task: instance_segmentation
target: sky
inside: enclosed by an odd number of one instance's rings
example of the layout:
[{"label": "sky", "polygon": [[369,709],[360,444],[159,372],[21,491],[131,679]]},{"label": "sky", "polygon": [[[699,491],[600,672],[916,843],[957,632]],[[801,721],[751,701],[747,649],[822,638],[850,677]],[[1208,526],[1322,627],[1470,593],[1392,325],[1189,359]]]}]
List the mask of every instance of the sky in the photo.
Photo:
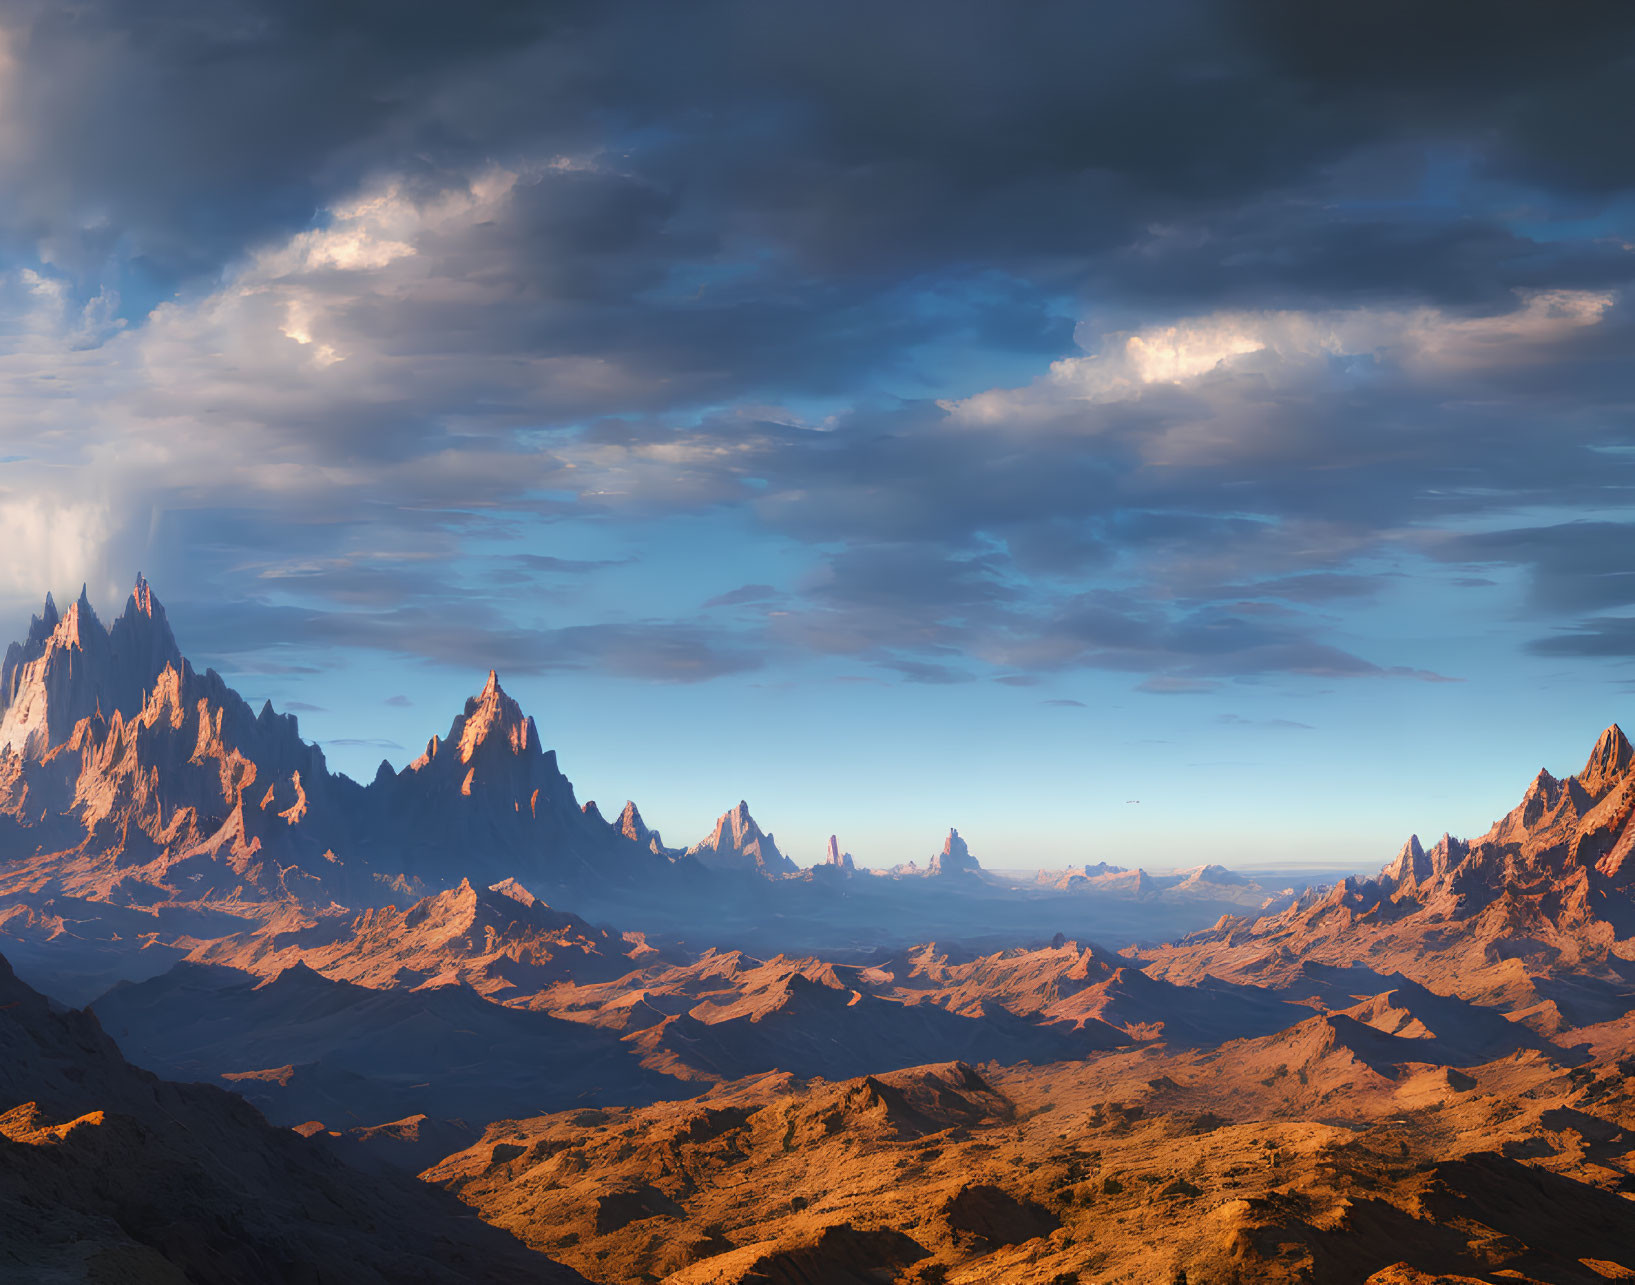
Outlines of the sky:
[{"label": "sky", "polygon": [[1475,834],[1516,801],[1536,770],[1575,771],[1605,724],[1635,720],[1635,303],[1635,7],[1624,3],[1147,3],[421,3],[414,0],[0,0],[0,622],[19,637],[44,594],[88,591],[106,618],[145,571],[191,660],[298,717],[334,766],[361,778],[413,757],[496,667],[579,789],[609,812],[631,797],[671,844],[696,841],[740,797],[797,861],[817,860],[831,831],[865,864],[926,858],[955,824],[987,865],[1383,864],[1409,832]]}]

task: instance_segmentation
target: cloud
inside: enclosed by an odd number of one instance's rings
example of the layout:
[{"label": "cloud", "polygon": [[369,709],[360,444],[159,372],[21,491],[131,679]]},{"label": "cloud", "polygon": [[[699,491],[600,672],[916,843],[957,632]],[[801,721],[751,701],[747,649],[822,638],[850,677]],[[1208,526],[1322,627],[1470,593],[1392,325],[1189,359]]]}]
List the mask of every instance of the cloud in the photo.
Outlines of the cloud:
[{"label": "cloud", "polygon": [[[1627,52],[1635,18],[1626,6],[1588,6],[1568,21],[1523,5],[1328,9],[1169,2],[1105,13],[1059,8],[1018,24],[947,6],[492,5],[468,14],[174,0],[152,11],[91,0],[74,8],[0,6],[0,534],[11,554],[0,600],[32,603],[45,582],[121,595],[138,558],[203,647],[248,672],[279,672],[295,647],[366,648],[447,665],[597,671],[684,682],[812,661],[918,682],[1029,681],[1082,667],[1129,673],[1144,691],[1200,691],[1262,676],[1433,679],[1342,624],[1429,567],[1520,570],[1531,611],[1565,617],[1538,650],[1615,647],[1630,579],[1615,509],[1634,480],[1620,431],[1631,394]],[[743,584],[704,605],[768,609],[699,618],[705,574],[748,551]]]},{"label": "cloud", "polygon": [[435,604],[411,603],[384,610],[335,612],[257,601],[212,602],[209,612],[179,611],[171,614],[187,618],[186,644],[191,654],[236,670],[247,668],[239,658],[288,650],[304,655],[321,648],[364,649],[426,660],[479,674],[493,667],[503,672],[531,674],[596,669],[626,677],[665,682],[690,683],[761,668],[767,656],[733,635],[670,620],[532,627],[507,619],[488,604],[470,604],[465,615],[452,618]]},{"label": "cloud", "polygon": [[724,607],[748,605],[762,605],[780,600],[784,596],[781,591],[771,585],[763,584],[747,584],[735,589],[708,599],[703,605],[706,609]]},{"label": "cloud", "polygon": [[1228,713],[1217,716],[1216,721],[1224,725],[1235,727],[1285,731],[1304,731],[1315,730],[1312,726],[1302,722],[1280,718],[1266,719],[1247,718],[1239,715]]},{"label": "cloud", "polygon": [[1212,692],[1218,689],[1220,685],[1217,681],[1193,678],[1170,674],[1156,674],[1149,676],[1136,685],[1138,690],[1153,694],[1175,695],[1180,694],[1202,694]]},{"label": "cloud", "polygon": [[1578,520],[1570,522],[1449,535],[1431,543],[1435,556],[1451,562],[1481,566],[1509,565],[1526,571],[1531,602],[1541,610],[1553,612],[1595,611],[1635,604],[1635,523],[1601,520]]},{"label": "cloud", "polygon": [[394,707],[409,707],[413,705],[413,701],[405,695],[399,694],[385,699],[384,704]]},{"label": "cloud", "polygon": [[1635,618],[1619,616],[1599,616],[1586,618],[1557,633],[1537,638],[1529,643],[1529,650],[1538,655],[1556,657],[1619,659],[1635,657]]},{"label": "cloud", "polygon": [[511,561],[533,572],[547,574],[584,575],[610,567],[628,565],[630,559],[576,560],[546,555],[528,554],[512,555]]},{"label": "cloud", "polygon": [[1303,368],[1325,371],[1336,360],[1392,361],[1410,376],[1454,373],[1545,359],[1552,347],[1572,339],[1580,330],[1601,324],[1617,300],[1610,291],[1546,290],[1521,294],[1509,309],[1488,315],[1463,316],[1437,308],[1398,309],[1363,308],[1330,314],[1299,311],[1214,314],[1102,337],[1100,352],[1055,361],[1044,378],[1023,389],[993,390],[942,404],[956,420],[1016,425],[1050,422],[1063,414],[1102,403],[1131,400],[1149,386],[1183,386],[1238,369],[1266,372],[1275,366],[1283,379]]}]

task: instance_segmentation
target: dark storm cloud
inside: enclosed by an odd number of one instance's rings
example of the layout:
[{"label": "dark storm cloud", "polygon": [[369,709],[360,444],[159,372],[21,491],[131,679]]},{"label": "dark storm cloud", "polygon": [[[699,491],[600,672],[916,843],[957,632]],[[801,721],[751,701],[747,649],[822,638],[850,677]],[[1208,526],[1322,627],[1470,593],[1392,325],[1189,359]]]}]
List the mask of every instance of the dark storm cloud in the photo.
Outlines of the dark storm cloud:
[{"label": "dark storm cloud", "polygon": [[[1407,556],[1526,569],[1538,607],[1595,614],[1628,604],[1624,561],[1580,530],[1442,538],[1437,531],[1505,509],[1616,505],[1635,481],[1622,445],[1631,398],[1628,227],[1635,7],[1605,3],[1322,6],[1261,0],[1109,6],[652,4],[109,3],[0,0],[0,254],[69,277],[76,307],[102,287],[175,300],[120,335],[98,311],[60,319],[67,351],[105,350],[119,423],[104,433],[131,507],[116,535],[145,528],[163,566],[308,602],[235,608],[209,646],[236,655],[246,643],[363,646],[461,664],[481,628],[503,669],[586,668],[683,681],[745,671],[795,651],[858,658],[917,682],[954,682],[989,664],[1011,682],[1084,665],[1146,674],[1148,690],[1179,692],[1266,674],[1425,677],[1332,644],[1320,614],[1383,592]],[[532,575],[593,580],[611,561],[526,552],[486,586],[427,566],[568,515],[605,524],[731,510],[755,537],[800,545],[811,574],[721,594],[706,607],[778,605],[764,625],[614,620],[528,630],[507,619],[507,590]],[[1053,358],[1081,359],[1072,325],[1103,367],[1125,359],[1120,335],[1235,309],[1291,310],[1317,338],[1285,319],[1222,366],[1096,390],[1026,383]],[[1599,617],[1539,647],[1602,647],[1621,627]],[[143,437],[170,442],[172,457],[147,465],[120,447]],[[987,416],[957,400],[1006,381]]]},{"label": "dark storm cloud", "polygon": [[[1625,87],[1634,16],[1619,3],[1575,5],[1571,17],[1523,3],[1329,8],[1273,3],[999,7],[934,3],[816,5],[492,3],[459,9],[428,3],[82,3],[72,7],[8,0],[18,138],[9,152],[31,181],[8,185],[7,219],[30,237],[87,241],[164,273],[210,266],[257,238],[297,226],[373,172],[396,170],[427,183],[485,160],[602,149],[620,158],[623,176],[595,175],[510,230],[522,257],[551,262],[560,297],[599,300],[688,253],[760,243],[819,271],[899,280],[962,262],[1073,277],[1090,254],[1129,244],[1136,231],[1324,179],[1358,149],[1410,140],[1473,149],[1478,170],[1497,179],[1596,195],[1632,182],[1619,153],[1635,122]],[[1311,273],[1378,287],[1363,265],[1432,257],[1384,233],[1309,252]],[[1403,290],[1426,288],[1402,272]]]},{"label": "dark storm cloud", "polygon": [[[43,0],[9,0],[0,10],[9,49],[6,92],[29,115],[26,127],[8,122],[7,160],[28,175],[27,183],[8,183],[0,207],[14,232],[43,240],[69,261],[122,253],[160,276],[210,269],[253,239],[306,223],[326,200],[383,162],[395,161],[393,142],[417,102],[435,98],[443,86],[522,43],[538,39],[554,24],[550,8],[524,3],[484,3],[479,20],[435,2],[311,4],[305,0],[160,0],[135,6],[104,0],[62,5]],[[415,144],[430,142],[429,132],[415,130]]]},{"label": "dark storm cloud", "polygon": [[1635,125],[1635,101],[1626,93],[1633,15],[1619,0],[1597,0],[1574,7],[1568,21],[1561,11],[1517,0],[1460,0],[1432,6],[1397,0],[1363,6],[1308,6],[1293,0],[1242,0],[1233,10],[1274,65],[1287,69],[1331,103],[1370,103],[1378,119],[1400,125],[1425,124],[1452,130],[1486,126],[1494,146],[1486,166],[1501,173],[1592,193],[1628,187],[1635,177],[1617,158],[1618,145]]},{"label": "dark storm cloud", "polygon": [[[1462,207],[1425,210],[1417,196],[1405,194],[1403,203],[1416,207],[1391,214],[1372,209],[1348,210],[1337,193],[1317,213],[1308,197],[1204,214],[1108,254],[1090,269],[1091,280],[1112,299],[1139,298],[1143,306],[1284,308],[1416,298],[1475,311],[1507,308],[1518,290],[1626,286],[1635,272],[1628,252],[1619,241],[1537,240]],[[1422,172],[1426,161],[1418,154],[1392,159]]]}]

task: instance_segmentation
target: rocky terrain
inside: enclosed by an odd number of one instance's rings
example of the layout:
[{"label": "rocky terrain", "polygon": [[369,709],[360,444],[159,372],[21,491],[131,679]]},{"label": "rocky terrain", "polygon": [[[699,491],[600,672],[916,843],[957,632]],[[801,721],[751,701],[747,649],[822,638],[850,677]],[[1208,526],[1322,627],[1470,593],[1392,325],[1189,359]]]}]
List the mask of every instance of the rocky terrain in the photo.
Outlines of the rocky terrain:
[{"label": "rocky terrain", "polygon": [[809,870],[795,865],[741,801],[696,845],[668,848],[631,801],[610,821],[593,802],[580,803],[540,732],[492,673],[447,728],[400,770],[385,762],[365,784],[329,770],[321,749],[301,739],[295,716],[249,706],[214,671],[197,672],[181,653],[159,600],[140,577],[120,615],[106,628],[84,593],[64,614],[49,599],[0,669],[0,944],[23,974],[68,1002],[86,1003],[115,981],[148,978],[209,941],[263,929],[280,935],[369,909],[401,908],[467,880],[480,889],[514,879],[533,894],[624,931],[762,951],[866,952],[884,942],[904,946],[942,932],[999,946],[1056,932],[1156,942],[1234,911],[1282,904],[1292,893],[1243,880],[1124,872],[1100,883],[1070,877],[1022,886],[988,876],[956,830],[925,868],[912,862],[892,872],[859,870],[838,848]]},{"label": "rocky terrain", "polygon": [[720,1087],[692,1103],[542,1117],[492,1126],[481,1140],[425,1173],[510,1232],[601,1280],[679,1285],[790,1281],[1015,1282],[1020,1285],[1096,1282],[1327,1282],[1399,1285],[1473,1281],[1588,1282],[1635,1278],[1635,1221],[1629,1214],[1635,1099],[1616,1064],[1570,1066],[1533,1051],[1452,1070],[1435,1059],[1371,1067],[1321,1017],[1287,1035],[1231,1044],[1208,1054],[1178,1055],[1157,1047],[1046,1067],[999,1070],[956,1063],[831,1083],[774,1075]]},{"label": "rocky terrain", "polygon": [[71,1011],[0,970],[0,1277],[30,1280],[554,1280],[764,1285],[1356,1282],[1370,1285],[1635,1280],[1635,750],[1611,726],[1575,775],[1538,774],[1513,810],[1476,839],[1409,840],[1376,877],[1276,889],[1214,864],[1162,875],[1105,865],[1000,877],[951,828],[940,851],[887,872],[860,869],[833,836],[821,863],[800,869],[740,801],[699,844],[671,848],[629,802],[612,821],[575,792],[495,674],[416,760],[362,784],[331,772],[290,716],[252,708],[181,656],[153,592],[141,581],[111,628],[81,598],[63,614],[50,601],[0,668],[0,946]]},{"label": "rocky terrain", "polygon": [[0,962],[0,1279],[12,1281],[154,1282],[228,1281],[277,1285],[293,1280],[380,1282],[568,1282],[582,1279],[472,1218],[430,1188],[394,1173],[365,1174],[340,1161],[324,1144],[269,1125],[243,1099],[219,1088],[168,1083],[128,1064],[91,1015],[55,1009]]},{"label": "rocky terrain", "polygon": [[1207,976],[1298,988],[1316,964],[1400,974],[1439,990],[1498,1005],[1538,1029],[1557,1029],[1614,1016],[1626,1006],[1635,976],[1635,781],[1630,743],[1616,725],[1602,733],[1581,772],[1560,780],[1541,770],[1516,806],[1484,834],[1467,842],[1444,834],[1427,852],[1415,835],[1375,879],[1344,879],[1323,894],[1310,893],[1276,915],[1225,917],[1214,927],[1143,955],[1152,974],[1178,980]]},{"label": "rocky terrain", "polygon": [[494,1123],[479,1141],[426,1172],[500,1225],[590,1273],[615,1281],[1157,1281],[1415,1282],[1635,1280],[1635,1058],[1629,886],[1624,874],[1635,773],[1628,741],[1611,727],[1574,777],[1539,776],[1515,810],[1471,843],[1446,838],[1427,852],[1413,839],[1377,879],[1350,881],[1269,915],[1232,919],[1160,950],[1111,955],[1066,943],[987,955],[927,948],[846,975],[857,982],[959,1012],[992,1010],[1119,1031],[1121,1043],[1042,1066],[953,1063],[832,1082],[779,1073],[715,1085],[695,1101]]},{"label": "rocky terrain", "polygon": [[[390,1115],[458,1116],[478,1124],[553,1101],[646,1102],[772,1069],[833,1078],[939,1061],[1045,1062],[1154,1041],[1189,1047],[1281,1029],[1309,1015],[1306,1005],[1254,987],[1205,979],[1193,986],[1150,978],[1134,960],[1069,941],[988,954],[930,944],[852,965],[806,955],[759,958],[740,951],[658,949],[636,934],[617,934],[547,907],[513,881],[482,891],[468,884],[423,899],[404,913],[388,908],[308,924],[298,917],[198,946],[187,961],[150,980],[116,986],[93,1009],[139,1059],[165,1073],[230,1083],[278,1120],[292,1123],[315,1116],[346,1129],[381,1122]],[[571,1049],[577,1079],[547,1073]]]}]

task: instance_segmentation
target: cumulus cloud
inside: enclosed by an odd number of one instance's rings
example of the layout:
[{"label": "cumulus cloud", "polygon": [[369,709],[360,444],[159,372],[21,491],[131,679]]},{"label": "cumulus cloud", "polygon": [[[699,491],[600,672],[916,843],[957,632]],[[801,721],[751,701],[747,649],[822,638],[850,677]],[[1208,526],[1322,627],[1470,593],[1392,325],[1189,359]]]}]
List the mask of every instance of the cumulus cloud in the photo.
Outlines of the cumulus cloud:
[{"label": "cumulus cloud", "polygon": [[1336,362],[1390,363],[1408,376],[1473,371],[1546,360],[1552,347],[1570,340],[1583,328],[1600,324],[1617,299],[1613,292],[1581,290],[1551,290],[1521,294],[1507,311],[1467,317],[1428,306],[1410,310],[1369,308],[1322,314],[1299,312],[1213,314],[1153,326],[1125,335],[1102,336],[1100,353],[1055,361],[1044,378],[1023,389],[988,391],[942,405],[956,421],[1016,424],[1057,420],[1064,413],[1096,404],[1130,400],[1152,385],[1186,386],[1214,374],[1280,372],[1283,382],[1302,368],[1326,373]]}]

